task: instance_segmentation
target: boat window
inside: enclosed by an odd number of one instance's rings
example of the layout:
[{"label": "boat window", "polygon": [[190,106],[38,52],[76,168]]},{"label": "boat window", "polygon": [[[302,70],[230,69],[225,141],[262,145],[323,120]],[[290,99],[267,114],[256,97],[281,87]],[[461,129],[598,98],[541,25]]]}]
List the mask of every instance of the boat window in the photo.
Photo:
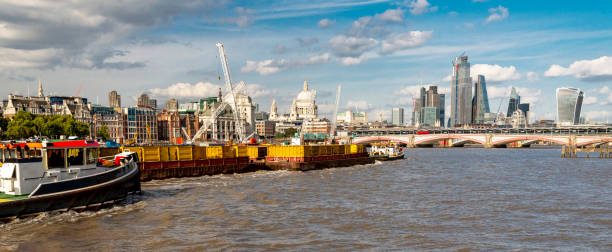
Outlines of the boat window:
[{"label": "boat window", "polygon": [[87,164],[93,164],[97,163],[98,153],[98,149],[96,148],[89,148],[91,149],[86,149],[87,155],[86,154],[87,160]]},{"label": "boat window", "polygon": [[71,148],[66,150],[68,151],[68,167],[72,166],[83,165],[84,159],[84,154],[82,150],[83,149]]},{"label": "boat window", "polygon": [[50,149],[47,151],[48,155],[48,168],[65,168],[64,157],[64,150],[58,149]]}]

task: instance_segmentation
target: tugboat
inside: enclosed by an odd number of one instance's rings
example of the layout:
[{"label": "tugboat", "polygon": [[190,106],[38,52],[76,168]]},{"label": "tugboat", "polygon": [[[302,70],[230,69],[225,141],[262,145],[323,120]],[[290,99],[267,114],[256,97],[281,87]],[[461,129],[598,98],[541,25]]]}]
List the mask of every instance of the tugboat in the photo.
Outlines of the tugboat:
[{"label": "tugboat", "polygon": [[370,156],[379,161],[389,161],[401,159],[404,159],[404,154],[401,147],[395,143],[373,143],[370,150]]},{"label": "tugboat", "polygon": [[16,217],[57,210],[67,210],[100,206],[104,204],[111,204],[125,199],[129,193],[140,192],[140,173],[138,163],[138,155],[134,152],[124,152],[108,157],[100,157],[100,146],[97,142],[88,140],[11,144],[0,146],[0,156],[2,163],[0,170],[0,218]]}]

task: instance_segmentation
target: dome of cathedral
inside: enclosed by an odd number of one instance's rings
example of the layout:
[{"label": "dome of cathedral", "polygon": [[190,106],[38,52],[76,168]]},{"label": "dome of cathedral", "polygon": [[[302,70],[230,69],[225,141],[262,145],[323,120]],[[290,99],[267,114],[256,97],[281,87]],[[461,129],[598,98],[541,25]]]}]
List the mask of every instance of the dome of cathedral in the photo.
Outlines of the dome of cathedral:
[{"label": "dome of cathedral", "polygon": [[302,91],[298,94],[297,99],[298,100],[302,102],[311,102],[313,100],[312,91]]}]

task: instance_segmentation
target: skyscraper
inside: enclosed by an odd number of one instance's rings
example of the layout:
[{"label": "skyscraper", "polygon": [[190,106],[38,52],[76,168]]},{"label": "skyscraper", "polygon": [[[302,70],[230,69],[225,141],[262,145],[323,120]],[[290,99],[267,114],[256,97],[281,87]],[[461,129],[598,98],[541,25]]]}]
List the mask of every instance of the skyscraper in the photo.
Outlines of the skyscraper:
[{"label": "skyscraper", "polygon": [[139,96],[137,104],[140,107],[148,107],[149,105],[149,96],[146,94],[141,94],[143,95]]},{"label": "skyscraper", "polygon": [[482,124],[485,120],[484,121],[485,114],[490,112],[487,92],[485,78],[483,75],[478,75],[478,79],[475,85],[475,92],[473,100],[473,113],[472,117],[473,119],[473,123],[478,124]]},{"label": "skyscraper", "polygon": [[581,109],[584,93],[580,89],[574,88],[557,88],[556,92],[557,96],[557,113],[558,123],[561,125],[571,125],[579,123]]},{"label": "skyscraper", "polygon": [[168,100],[165,104],[165,108],[167,111],[174,112],[178,111],[178,100],[173,98],[173,99]]},{"label": "skyscraper", "polygon": [[154,109],[157,109],[157,100],[155,99],[149,99],[148,106]]},{"label": "skyscraper", "polygon": [[117,92],[117,91],[112,90],[114,91],[109,92],[109,105],[110,107],[119,108],[121,107],[121,97]]},{"label": "skyscraper", "polygon": [[515,87],[512,87],[508,105],[507,115],[505,116],[510,117],[511,117],[516,110],[518,109],[518,105],[520,104],[520,97],[517,93]]},{"label": "skyscraper", "polygon": [[425,87],[420,88],[419,97],[414,102],[411,125],[416,126],[440,126],[444,127],[445,123],[444,118],[444,105],[445,107],[444,98],[444,94],[440,94],[436,91],[438,90],[437,86],[429,86],[427,90]]},{"label": "skyscraper", "polygon": [[530,108],[530,104],[528,103],[520,103],[518,106],[518,110],[520,110],[524,113],[523,114],[525,117],[526,122],[529,123],[529,118],[530,114],[529,112]]},{"label": "skyscraper", "polygon": [[471,110],[472,90],[472,80],[470,76],[470,64],[467,56],[463,56],[456,58],[451,81],[451,117],[450,119],[451,127],[459,125],[465,125],[471,123],[472,108]]},{"label": "skyscraper", "polygon": [[446,122],[445,119],[445,94],[439,94],[440,99],[439,110],[439,117],[440,127],[445,127]]},{"label": "skyscraper", "polygon": [[398,107],[394,108],[392,108],[392,124],[396,126],[400,126],[404,124],[404,108]]}]

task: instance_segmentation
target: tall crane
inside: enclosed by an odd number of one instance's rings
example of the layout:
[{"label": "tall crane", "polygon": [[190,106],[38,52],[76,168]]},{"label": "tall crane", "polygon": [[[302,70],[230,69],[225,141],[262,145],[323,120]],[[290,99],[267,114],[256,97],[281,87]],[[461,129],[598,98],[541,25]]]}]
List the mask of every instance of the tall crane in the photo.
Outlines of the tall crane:
[{"label": "tall crane", "polygon": [[330,131],[330,143],[332,143],[334,138],[336,126],[337,117],[339,104],[341,92],[341,89],[342,87],[340,83],[338,86],[337,92],[336,101],[334,109],[334,113],[332,116],[332,123]]},{"label": "tall crane", "polygon": [[229,97],[231,101],[228,103],[233,111],[233,115],[235,123],[236,134],[239,142],[245,142],[246,138],[243,126],[239,118],[239,112],[237,109],[234,91],[231,80],[227,59],[222,42],[215,45],[218,47],[221,63],[223,69],[224,75],[224,80],[229,93]]}]

